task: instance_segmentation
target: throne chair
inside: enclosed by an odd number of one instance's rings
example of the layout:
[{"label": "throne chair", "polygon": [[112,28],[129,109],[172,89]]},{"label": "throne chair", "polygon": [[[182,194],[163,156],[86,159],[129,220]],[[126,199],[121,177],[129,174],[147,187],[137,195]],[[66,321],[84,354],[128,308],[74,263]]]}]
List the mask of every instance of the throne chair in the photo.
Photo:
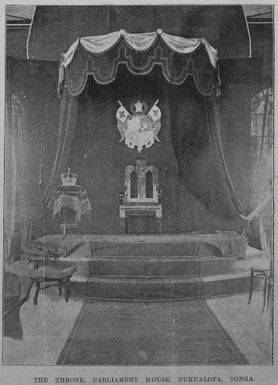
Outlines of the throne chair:
[{"label": "throne chair", "polygon": [[158,179],[158,170],[156,166],[152,165],[147,165],[147,161],[144,159],[137,159],[134,165],[128,165],[125,170],[125,175],[124,190],[119,192],[119,199],[120,203],[119,208],[120,221],[121,231],[123,234],[128,232],[128,216],[148,216],[153,215],[156,217],[157,227],[157,233],[161,234],[162,208],[161,200],[162,194],[162,190],[159,186]]}]

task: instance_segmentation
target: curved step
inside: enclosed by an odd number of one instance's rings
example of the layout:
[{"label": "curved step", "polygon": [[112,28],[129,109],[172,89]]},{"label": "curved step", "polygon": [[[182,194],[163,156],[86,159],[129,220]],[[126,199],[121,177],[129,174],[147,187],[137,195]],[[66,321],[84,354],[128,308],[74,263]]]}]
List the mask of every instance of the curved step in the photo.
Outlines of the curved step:
[{"label": "curved step", "polygon": [[156,257],[150,256],[140,257],[107,256],[103,257],[81,258],[66,258],[67,261],[75,262],[79,265],[77,275],[86,277],[97,276],[116,276],[120,277],[137,276],[137,277],[166,276],[170,277],[177,276],[202,276],[212,274],[219,274],[229,272],[238,271],[234,264],[234,258],[212,256],[208,257],[193,257],[171,256]]},{"label": "curved step", "polygon": [[[132,277],[127,278],[113,277],[95,277],[87,278],[74,276],[72,279],[71,288],[72,296],[80,298],[85,297],[124,300],[140,300],[144,301],[159,300],[176,300],[185,298],[208,297],[239,293],[249,291],[250,273],[247,271],[233,274],[220,274],[212,276],[202,277],[152,277],[148,278]],[[257,279],[254,283],[254,290],[261,289],[261,281]]]},{"label": "curved step", "polygon": [[115,256],[113,255],[133,257],[144,255],[154,256],[167,256],[172,255],[179,256],[206,255],[216,254],[217,255],[221,255],[221,252],[215,246],[211,245],[202,246],[196,242],[185,241],[176,243],[172,242],[165,242],[167,241],[159,243],[155,242],[124,242],[120,243],[108,242],[91,242],[91,251],[93,256]]},{"label": "curved step", "polygon": [[130,256],[151,255],[153,256],[160,255],[204,256],[213,255],[231,257],[246,257],[247,238],[232,231],[216,231],[213,233],[203,233],[199,232],[193,233],[175,233],[151,234],[153,235],[143,234],[138,235],[132,234],[119,235],[107,234],[70,234],[62,239],[60,234],[49,234],[36,240],[40,242],[45,242],[54,246],[61,247],[65,247],[69,250],[75,249],[79,246],[87,244],[91,250],[92,255],[124,255]]}]

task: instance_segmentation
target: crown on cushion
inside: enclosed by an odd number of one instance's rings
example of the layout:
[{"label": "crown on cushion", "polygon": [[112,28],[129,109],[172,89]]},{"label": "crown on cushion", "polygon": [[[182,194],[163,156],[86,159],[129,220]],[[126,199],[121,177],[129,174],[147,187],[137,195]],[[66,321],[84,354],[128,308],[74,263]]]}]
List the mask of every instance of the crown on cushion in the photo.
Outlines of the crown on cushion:
[{"label": "crown on cushion", "polygon": [[68,171],[62,174],[61,175],[62,185],[65,186],[71,186],[76,185],[77,178],[77,174],[72,173],[70,170],[70,168],[68,168]]}]

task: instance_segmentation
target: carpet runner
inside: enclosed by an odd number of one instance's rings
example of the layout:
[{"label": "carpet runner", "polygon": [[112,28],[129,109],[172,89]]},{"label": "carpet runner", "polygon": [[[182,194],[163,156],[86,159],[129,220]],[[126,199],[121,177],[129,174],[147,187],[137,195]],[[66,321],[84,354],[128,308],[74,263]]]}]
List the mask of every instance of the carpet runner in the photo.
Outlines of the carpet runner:
[{"label": "carpet runner", "polygon": [[222,326],[214,314],[209,308],[204,300],[196,299],[192,300],[155,303],[141,302],[99,301],[88,301],[83,307],[72,331],[60,355],[57,364],[66,365],[212,365],[237,365],[248,364],[248,361]]}]

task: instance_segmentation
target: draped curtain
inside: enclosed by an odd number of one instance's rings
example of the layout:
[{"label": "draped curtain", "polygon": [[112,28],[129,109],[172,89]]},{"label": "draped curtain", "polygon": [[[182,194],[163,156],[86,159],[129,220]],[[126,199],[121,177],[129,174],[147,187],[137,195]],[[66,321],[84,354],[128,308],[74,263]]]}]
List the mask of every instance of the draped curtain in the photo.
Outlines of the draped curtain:
[{"label": "draped curtain", "polygon": [[[214,160],[214,169],[217,173],[222,189],[225,193],[233,214],[244,214],[244,209],[237,195],[227,168],[220,136],[220,123],[216,97],[218,94],[219,78],[217,70],[217,51],[202,38],[190,39],[169,35],[160,30],[152,33],[140,34],[129,34],[123,30],[108,35],[82,38],[77,40],[62,57],[59,73],[59,91],[62,96],[61,101],[59,125],[59,133],[55,161],[46,188],[41,188],[41,198],[39,203],[32,212],[27,222],[27,237],[32,238],[32,226],[35,220],[45,217],[45,211],[50,201],[52,191],[68,160],[77,120],[79,95],[84,89],[88,76],[92,75],[97,83],[107,84],[113,81],[116,77],[119,64],[125,64],[130,72],[137,75],[145,75],[151,72],[154,66],[160,66],[162,73],[168,82],[178,87],[184,83],[189,76],[194,82],[196,88],[201,98],[201,107],[205,113],[205,122],[206,128],[194,133],[194,127],[189,142],[183,131],[183,124],[180,120],[180,114],[175,107],[182,102],[182,98],[179,99],[179,103],[172,102],[170,110],[172,122],[172,134],[174,151],[176,155],[180,173],[187,184],[187,170],[195,164],[191,161],[198,158],[195,152],[203,152],[203,145],[209,138]],[[192,191],[198,198],[210,200],[213,196],[202,194],[202,187],[195,184]],[[45,228],[45,219],[42,224]]]},{"label": "draped curtain", "polygon": [[170,35],[164,32],[160,29],[156,30],[158,31],[146,33],[128,33],[124,30],[117,31],[106,35],[83,37],[75,41],[70,47],[66,53],[62,54],[61,67],[67,68],[71,62],[75,54],[79,44],[80,44],[88,51],[93,54],[104,54],[119,42],[120,38],[123,37],[127,44],[136,51],[147,51],[155,42],[159,37],[170,48],[175,52],[183,54],[193,53],[202,43],[204,45],[210,60],[212,66],[216,66],[217,58],[217,50],[212,47],[204,38],[186,38],[179,36]]},{"label": "draped curtain", "polygon": [[217,52],[204,38],[187,38],[169,35],[160,30],[151,33],[129,34],[123,30],[102,36],[94,36],[77,39],[66,52],[62,55],[59,72],[58,94],[64,88],[68,88],[70,95],[78,95],[83,91],[89,75],[93,76],[95,81],[100,84],[107,84],[113,82],[116,78],[119,65],[124,64],[130,72],[136,75],[145,75],[151,72],[155,65],[160,66],[162,75],[169,83],[180,85],[184,83],[189,75],[193,77],[197,88],[203,95],[210,95],[219,85],[217,62]]},{"label": "draped curtain", "polygon": [[245,213],[244,208],[238,196],[232,181],[227,165],[224,153],[221,137],[221,129],[220,114],[216,95],[204,96],[194,90],[194,86],[189,81],[185,87],[169,87],[169,98],[171,121],[172,141],[178,165],[180,175],[186,185],[188,190],[210,210],[222,215],[232,217],[238,216]]},{"label": "draped curtain", "polygon": [[[62,95],[60,109],[58,142],[57,145],[56,154],[49,180],[44,191],[41,190],[41,198],[38,205],[33,210],[26,224],[26,238],[32,238],[33,232],[33,222],[37,219],[43,217],[44,219],[46,209],[50,202],[52,191],[57,182],[60,175],[64,170],[68,162],[76,125],[78,110],[79,96],[71,96],[65,88]],[[45,221],[42,222],[45,228]]]},{"label": "draped curtain", "polygon": [[215,95],[205,98],[205,109],[207,128],[209,132],[210,139],[211,145],[215,160],[217,171],[222,181],[222,184],[225,190],[226,195],[231,207],[232,207],[234,214],[239,215],[245,215],[245,211],[243,206],[237,194],[230,175],[228,169],[225,158],[221,138],[221,133],[220,116],[217,101]]}]

